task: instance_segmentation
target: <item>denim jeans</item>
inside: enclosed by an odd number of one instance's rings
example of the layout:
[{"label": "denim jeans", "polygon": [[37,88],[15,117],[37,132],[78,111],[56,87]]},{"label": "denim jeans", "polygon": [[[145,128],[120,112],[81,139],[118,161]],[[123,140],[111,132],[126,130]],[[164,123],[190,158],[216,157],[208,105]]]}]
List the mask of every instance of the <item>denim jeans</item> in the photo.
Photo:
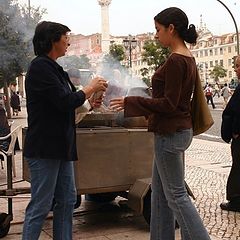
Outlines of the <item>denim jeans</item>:
[{"label": "denim jeans", "polygon": [[175,218],[177,221],[181,230],[181,240],[211,240],[204,226],[196,209],[192,203],[185,187],[184,178],[184,151],[190,146],[192,139],[192,129],[186,129],[173,134],[165,135],[165,136],[156,134],[154,139],[155,143],[155,156],[153,165],[152,186],[151,221],[150,228],[151,240],[175,240]]},{"label": "denim jeans", "polygon": [[56,202],[53,209],[53,239],[58,240],[72,240],[72,220],[75,202],[76,202],[76,192],[73,166],[73,162],[56,159],[44,159],[26,158],[30,170],[31,178],[31,199],[26,209],[22,240],[36,240],[39,238],[44,221],[48,214],[51,208],[53,199],[54,198]]}]

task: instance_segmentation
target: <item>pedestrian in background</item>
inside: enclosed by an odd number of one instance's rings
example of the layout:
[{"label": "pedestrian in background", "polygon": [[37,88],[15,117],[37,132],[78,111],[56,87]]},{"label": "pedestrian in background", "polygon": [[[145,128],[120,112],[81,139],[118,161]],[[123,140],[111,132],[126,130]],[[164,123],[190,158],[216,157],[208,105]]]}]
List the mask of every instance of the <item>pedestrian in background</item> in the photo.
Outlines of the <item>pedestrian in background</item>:
[{"label": "pedestrian in background", "polygon": [[123,109],[126,117],[143,116],[148,117],[148,130],[154,132],[154,148],[155,156],[153,165],[152,182],[151,186],[152,190],[151,217],[150,228],[151,240],[170,240],[175,239],[175,218],[181,228],[181,239],[211,240],[196,209],[191,201],[186,189],[184,182],[184,151],[188,148],[191,143],[193,135],[192,126],[192,121],[190,113],[190,104],[192,92],[195,83],[197,79],[197,68],[195,60],[185,43],[195,44],[197,39],[197,33],[194,25],[188,25],[188,19],[185,13],[180,9],[175,7],[171,7],[164,10],[155,16],[156,39],[160,42],[162,46],[167,47],[171,50],[171,54],[163,65],[157,69],[152,78],[152,98],[146,98],[138,96],[131,96],[112,99],[110,106],[115,110],[119,111]]},{"label": "pedestrian in background", "polygon": [[211,104],[213,109],[215,109],[215,105],[213,101],[213,90],[211,85],[209,83],[204,90],[205,95],[207,103],[208,104],[209,104],[209,100]]},{"label": "pedestrian in background", "polygon": [[[6,117],[6,112],[2,105],[0,103],[0,137],[3,137],[7,135],[11,132],[11,127],[9,123],[8,122],[7,115]],[[0,150],[2,150],[7,151],[9,146],[10,140],[12,139],[8,138],[10,139],[2,140],[0,142]],[[0,156],[1,159],[3,160],[2,156]]]},{"label": "pedestrian in background", "polygon": [[[232,135],[231,148],[232,164],[229,176],[227,181],[226,192],[228,202],[224,202],[220,204],[221,209],[223,210],[240,212],[240,85],[238,85],[228,103],[227,104],[225,109],[223,113],[231,117],[232,121]],[[240,56],[238,56],[235,61],[235,71],[237,75],[238,79],[240,79]]]},{"label": "pedestrian in background", "polygon": [[224,101],[223,106],[223,108],[225,108],[228,102],[230,96],[232,95],[231,90],[228,86],[227,83],[225,83],[223,88],[221,90],[221,96],[222,96]]},{"label": "pedestrian in background", "polygon": [[217,95],[219,99],[220,95],[220,89],[218,84],[217,82],[214,86],[214,93],[213,98]]},{"label": "pedestrian in background", "polygon": [[75,109],[80,106],[93,94],[98,91],[105,91],[107,86],[106,81],[101,78],[95,78],[86,86],[81,91],[76,91],[67,74],[60,65],[56,62],[57,58],[64,56],[69,45],[69,38],[68,34],[70,30],[67,26],[53,22],[43,21],[37,25],[33,39],[34,50],[36,57],[31,63],[26,75],[25,85],[27,105],[28,123],[28,128],[26,134],[24,148],[24,156],[29,166],[31,179],[31,199],[26,209],[22,238],[24,240],[35,240],[39,239],[43,223],[52,206],[54,197],[55,203],[53,207],[53,239],[62,240],[72,240],[72,219],[74,207],[76,200],[76,191],[73,166],[73,161],[77,160],[75,120]]},{"label": "pedestrian in background", "polygon": [[15,116],[15,113],[17,117],[18,115],[18,114],[20,106],[20,99],[18,94],[14,91],[13,91],[11,95],[10,101],[10,105],[12,109],[13,113],[13,116]]}]

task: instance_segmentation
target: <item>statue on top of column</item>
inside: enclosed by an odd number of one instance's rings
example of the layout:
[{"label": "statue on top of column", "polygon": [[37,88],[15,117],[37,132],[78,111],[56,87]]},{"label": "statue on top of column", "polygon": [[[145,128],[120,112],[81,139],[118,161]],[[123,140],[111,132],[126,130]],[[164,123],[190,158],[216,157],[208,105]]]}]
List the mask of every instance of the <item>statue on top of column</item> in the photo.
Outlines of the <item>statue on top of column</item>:
[{"label": "statue on top of column", "polygon": [[112,0],[98,0],[99,5],[104,6],[109,6],[110,5]]}]

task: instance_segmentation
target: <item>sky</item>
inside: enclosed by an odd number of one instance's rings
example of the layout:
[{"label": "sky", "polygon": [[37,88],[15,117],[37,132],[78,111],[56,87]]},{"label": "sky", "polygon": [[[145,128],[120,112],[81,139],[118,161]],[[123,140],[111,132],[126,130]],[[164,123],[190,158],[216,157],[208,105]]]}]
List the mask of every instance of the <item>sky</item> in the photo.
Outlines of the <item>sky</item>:
[{"label": "sky", "polygon": [[[236,32],[233,21],[228,11],[221,3],[216,0],[148,0],[112,0],[109,9],[110,34],[114,36],[128,35],[129,34],[133,35],[150,32],[155,32],[153,17],[165,8],[174,6],[182,9],[187,14],[190,24],[194,24],[196,27],[200,25],[200,15],[202,15],[203,23],[206,23],[207,28],[215,35],[220,35],[232,32]],[[68,26],[74,34],[81,34],[86,35],[101,32],[101,8],[97,0],[69,0],[65,1],[61,0],[30,0],[31,6],[45,8],[47,9],[47,14],[44,15],[42,20],[46,20],[59,22]],[[221,0],[229,8],[240,28],[240,0]],[[29,0],[16,0],[20,4],[24,4],[28,5]]]}]

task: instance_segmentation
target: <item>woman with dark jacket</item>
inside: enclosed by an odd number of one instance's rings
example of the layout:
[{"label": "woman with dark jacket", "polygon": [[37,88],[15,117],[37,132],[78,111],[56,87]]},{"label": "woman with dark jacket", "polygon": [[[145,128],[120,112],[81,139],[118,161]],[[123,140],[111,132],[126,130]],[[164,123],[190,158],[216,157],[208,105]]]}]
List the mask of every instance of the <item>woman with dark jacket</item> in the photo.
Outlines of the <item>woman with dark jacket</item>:
[{"label": "woman with dark jacket", "polygon": [[81,91],[76,91],[67,74],[60,65],[56,62],[57,58],[64,56],[69,45],[69,35],[70,29],[66,26],[58,23],[43,21],[37,25],[33,39],[34,50],[36,57],[31,63],[26,76],[25,84],[27,105],[28,121],[28,127],[25,140],[24,149],[24,156],[28,163],[31,177],[31,199],[26,209],[22,238],[24,240],[37,240],[40,235],[43,223],[51,208],[54,197],[55,203],[53,209],[53,239],[62,240],[72,240],[72,218],[76,197],[76,193],[73,166],[73,161],[77,160],[75,120],[75,109],[83,104],[94,92],[106,90],[107,85],[105,80],[101,78],[95,78],[86,86]]},{"label": "woman with dark jacket", "polygon": [[[240,85],[238,85],[228,103],[224,111],[223,110],[223,115],[230,116],[232,120],[231,128],[232,128],[231,144],[231,148],[232,164],[230,173],[227,181],[227,185],[226,189],[227,197],[228,202],[224,202],[220,204],[221,209],[223,210],[240,212]],[[238,79],[240,79],[240,56],[237,56],[235,63],[235,71],[237,75]]]}]

